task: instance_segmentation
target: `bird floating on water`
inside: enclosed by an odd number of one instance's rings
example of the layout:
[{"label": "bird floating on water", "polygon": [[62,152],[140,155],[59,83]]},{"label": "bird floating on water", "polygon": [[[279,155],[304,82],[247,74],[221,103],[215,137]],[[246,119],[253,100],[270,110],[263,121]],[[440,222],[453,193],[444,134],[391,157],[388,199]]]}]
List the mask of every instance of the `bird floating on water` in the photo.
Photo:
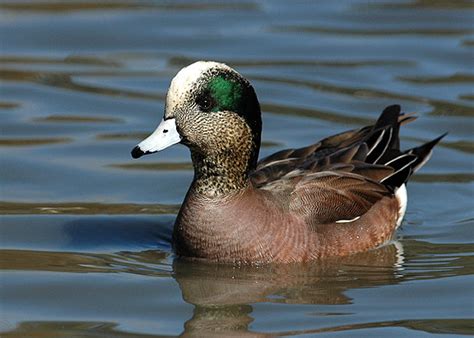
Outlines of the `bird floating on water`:
[{"label": "bird floating on water", "polygon": [[132,150],[133,159],[159,151],[177,143],[183,144],[190,149],[194,170],[194,178],[175,221],[173,233],[173,247],[179,256],[220,262],[246,264],[305,262],[326,257],[348,255],[377,247],[391,240],[405,213],[407,202],[406,184],[410,177],[428,161],[434,147],[444,135],[420,146],[402,151],[399,147],[399,127],[416,119],[413,115],[402,114],[399,104],[387,107],[373,125],[340,133],[303,148],[282,150],[258,161],[262,127],[260,106],[255,92],[250,82],[233,69],[223,63],[199,61],[184,68],[173,78],[167,96],[164,117],[156,130]]}]

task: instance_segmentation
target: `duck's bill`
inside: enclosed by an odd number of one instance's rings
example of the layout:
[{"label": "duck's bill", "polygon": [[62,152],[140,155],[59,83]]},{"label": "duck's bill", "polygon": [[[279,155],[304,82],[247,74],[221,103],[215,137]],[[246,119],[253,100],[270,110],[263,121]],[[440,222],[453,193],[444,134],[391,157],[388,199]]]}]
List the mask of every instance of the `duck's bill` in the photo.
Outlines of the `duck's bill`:
[{"label": "duck's bill", "polygon": [[181,137],[177,131],[176,126],[175,119],[174,118],[170,119],[163,119],[157,128],[153,133],[140,143],[132,150],[131,154],[133,158],[138,158],[144,155],[154,153],[158,151],[162,150],[181,141]]}]

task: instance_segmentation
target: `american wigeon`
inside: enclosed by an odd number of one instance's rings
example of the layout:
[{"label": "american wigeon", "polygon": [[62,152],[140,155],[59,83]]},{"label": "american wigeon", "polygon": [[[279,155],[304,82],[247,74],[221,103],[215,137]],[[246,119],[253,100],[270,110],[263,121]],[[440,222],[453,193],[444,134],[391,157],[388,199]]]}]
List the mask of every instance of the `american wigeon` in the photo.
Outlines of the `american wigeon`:
[{"label": "american wigeon", "polygon": [[174,250],[181,256],[215,261],[236,263],[303,262],[325,257],[346,255],[375,248],[389,241],[400,224],[405,212],[407,200],[405,184],[412,174],[422,167],[430,157],[432,149],[444,135],[418,147],[403,151],[399,150],[398,127],[415,119],[412,115],[401,114],[399,105],[387,106],[374,125],[344,132],[324,139],[304,148],[283,150],[258,161],[262,126],[259,102],[251,84],[236,71],[222,63],[198,61],[179,71],[172,81],[167,96],[164,117],[156,130],[131,151],[134,158],[156,152],[177,143],[185,144],[190,150],[194,169],[194,178],[176,219],[173,234]]}]

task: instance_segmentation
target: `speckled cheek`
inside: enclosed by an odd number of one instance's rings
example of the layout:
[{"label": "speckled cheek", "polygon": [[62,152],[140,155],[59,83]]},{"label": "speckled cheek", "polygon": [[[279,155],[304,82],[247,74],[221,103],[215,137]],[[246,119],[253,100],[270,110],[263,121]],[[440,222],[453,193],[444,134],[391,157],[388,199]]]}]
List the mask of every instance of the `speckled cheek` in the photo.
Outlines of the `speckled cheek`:
[{"label": "speckled cheek", "polygon": [[192,136],[195,144],[206,154],[212,153],[221,148],[225,144],[222,139],[223,136],[221,132],[222,127],[220,125],[219,121],[213,118],[210,114],[206,113],[206,115],[202,115],[192,123],[195,125],[195,131]]},{"label": "speckled cheek", "polygon": [[182,143],[186,145],[189,145],[189,143],[194,141],[193,136],[194,132],[193,127],[189,122],[190,118],[188,114],[174,113],[170,113],[170,115],[173,114],[176,121],[176,124],[177,130],[180,135],[182,139]]},{"label": "speckled cheek", "polygon": [[244,142],[248,141],[251,136],[250,130],[243,119],[236,114],[231,112],[219,112],[217,113],[213,113],[206,116],[200,121],[201,125],[200,129],[202,132],[200,136],[201,147],[206,148],[210,151],[219,150],[219,152],[226,151],[230,149],[234,149]]}]

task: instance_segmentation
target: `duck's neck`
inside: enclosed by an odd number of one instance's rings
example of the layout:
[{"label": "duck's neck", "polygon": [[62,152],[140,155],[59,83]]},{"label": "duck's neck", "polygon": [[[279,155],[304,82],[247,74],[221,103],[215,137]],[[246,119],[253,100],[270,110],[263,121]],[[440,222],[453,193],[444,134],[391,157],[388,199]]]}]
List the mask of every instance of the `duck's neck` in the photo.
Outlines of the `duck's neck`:
[{"label": "duck's neck", "polygon": [[253,140],[243,141],[239,146],[232,150],[205,156],[197,152],[191,151],[191,155],[194,168],[194,179],[191,188],[194,192],[209,198],[219,197],[232,195],[246,189],[249,184],[249,174],[255,169],[258,156],[258,147]]}]

